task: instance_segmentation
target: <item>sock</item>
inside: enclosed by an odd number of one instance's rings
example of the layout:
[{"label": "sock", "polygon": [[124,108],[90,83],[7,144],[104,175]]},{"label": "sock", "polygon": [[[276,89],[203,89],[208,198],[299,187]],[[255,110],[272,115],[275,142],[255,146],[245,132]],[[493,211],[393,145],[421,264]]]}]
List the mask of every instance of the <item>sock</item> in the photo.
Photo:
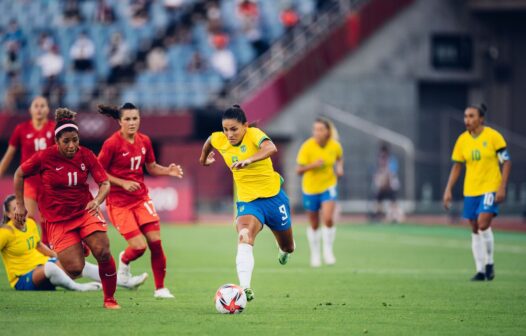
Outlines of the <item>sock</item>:
[{"label": "sock", "polygon": [[166,258],[162,247],[161,240],[156,241],[148,243],[151,253],[151,261],[152,269],[154,277],[155,287],[157,289],[164,288],[164,281],[166,273]]},{"label": "sock", "polygon": [[236,264],[239,281],[241,288],[250,288],[252,274],[254,267],[253,246],[249,244],[245,243],[239,243],[238,247],[236,259]]},{"label": "sock", "polygon": [[79,290],[82,286],[74,281],[58,266],[52,262],[47,262],[44,265],[44,272],[46,277],[53,285],[63,287],[70,290]]},{"label": "sock", "polygon": [[494,236],[491,228],[489,228],[484,231],[480,231],[480,233],[486,252],[486,264],[493,264],[494,262]]},{"label": "sock", "polygon": [[146,250],[146,248],[142,249],[134,249],[130,247],[127,247],[122,256],[121,260],[124,264],[128,265],[130,262],[135,260],[142,256]]},{"label": "sock", "polygon": [[113,256],[109,260],[102,262],[98,262],[99,275],[101,280],[102,285],[104,294],[104,300],[112,300],[116,289],[117,279],[117,275],[115,263]]},{"label": "sock", "polygon": [[484,272],[485,257],[486,253],[484,250],[484,247],[481,235],[479,234],[472,233],[472,251],[476,267],[477,272],[482,273]]},{"label": "sock", "polygon": [[311,255],[319,256],[320,252],[321,244],[321,231],[320,229],[314,230],[310,225],[307,229],[307,235],[310,247]]},{"label": "sock", "polygon": [[98,266],[93,264],[86,261],[84,267],[82,271],[82,277],[90,279],[94,281],[101,282],[101,278],[100,278]]},{"label": "sock", "polygon": [[323,243],[324,247],[323,246],[325,252],[332,254],[333,250],[333,246],[335,238],[336,230],[335,226],[328,228],[330,227],[323,226],[321,230]]}]

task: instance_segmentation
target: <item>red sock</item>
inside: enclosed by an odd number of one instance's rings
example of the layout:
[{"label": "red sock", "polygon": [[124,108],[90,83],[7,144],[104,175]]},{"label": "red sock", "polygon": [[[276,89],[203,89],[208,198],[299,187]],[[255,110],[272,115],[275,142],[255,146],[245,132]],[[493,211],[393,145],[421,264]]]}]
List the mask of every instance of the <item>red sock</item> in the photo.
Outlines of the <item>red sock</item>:
[{"label": "red sock", "polygon": [[116,290],[117,281],[116,266],[112,256],[109,260],[102,262],[98,262],[99,272],[104,294],[104,300],[114,300],[113,296]]},{"label": "red sock", "polygon": [[130,247],[127,247],[122,256],[121,261],[127,265],[132,261],[136,260],[137,259],[143,255],[146,249],[147,248],[141,249],[134,249]]},{"label": "red sock", "polygon": [[156,241],[148,243],[151,253],[151,261],[154,278],[155,285],[156,289],[164,288],[164,280],[166,273],[166,258],[162,247],[161,240]]}]

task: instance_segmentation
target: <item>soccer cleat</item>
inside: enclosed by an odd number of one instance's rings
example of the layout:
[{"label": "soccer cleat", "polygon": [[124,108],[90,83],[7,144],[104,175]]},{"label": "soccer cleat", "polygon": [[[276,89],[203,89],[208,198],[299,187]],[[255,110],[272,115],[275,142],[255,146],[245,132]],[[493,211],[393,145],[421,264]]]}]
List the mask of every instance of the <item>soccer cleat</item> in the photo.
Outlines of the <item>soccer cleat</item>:
[{"label": "soccer cleat", "polygon": [[137,276],[132,276],[124,285],[123,283],[123,287],[130,289],[136,289],[142,285],[147,280],[148,276],[148,275],[146,272],[142,274]]},{"label": "soccer cleat", "polygon": [[471,279],[471,281],[485,281],[485,274],[481,272],[477,272]]},{"label": "soccer cleat", "polygon": [[255,297],[254,291],[250,288],[245,288],[244,291],[246,295],[247,301],[252,301]]},{"label": "soccer cleat", "polygon": [[121,309],[121,307],[114,298],[110,298],[104,300],[103,308],[108,309],[114,310],[119,309]]},{"label": "soccer cleat", "polygon": [[485,268],[485,275],[486,279],[490,281],[494,279],[495,275],[494,266],[494,264],[487,264]]},{"label": "soccer cleat", "polygon": [[333,265],[336,263],[336,259],[332,251],[324,249],[323,253],[324,263],[328,265]]},{"label": "soccer cleat", "polygon": [[310,261],[310,265],[315,268],[320,267],[322,263],[321,262],[321,258],[319,254],[311,254]]},{"label": "soccer cleat", "polygon": [[278,258],[279,263],[282,265],[283,265],[287,264],[289,257],[290,254],[286,252],[281,251],[281,249],[279,249]]},{"label": "soccer cleat", "polygon": [[119,280],[119,283],[123,284],[127,284],[131,277],[132,277],[131,273],[131,269],[130,265],[126,265],[123,261],[122,263],[122,257],[124,253],[124,251],[122,251],[119,255],[119,264],[118,269],[117,276]]},{"label": "soccer cleat", "polygon": [[83,292],[92,291],[97,291],[102,289],[102,287],[101,283],[97,282],[91,282],[87,283],[79,284],[79,289],[77,290]]},{"label": "soccer cleat", "polygon": [[175,298],[167,288],[161,288],[154,291],[154,296],[155,298],[170,299]]}]

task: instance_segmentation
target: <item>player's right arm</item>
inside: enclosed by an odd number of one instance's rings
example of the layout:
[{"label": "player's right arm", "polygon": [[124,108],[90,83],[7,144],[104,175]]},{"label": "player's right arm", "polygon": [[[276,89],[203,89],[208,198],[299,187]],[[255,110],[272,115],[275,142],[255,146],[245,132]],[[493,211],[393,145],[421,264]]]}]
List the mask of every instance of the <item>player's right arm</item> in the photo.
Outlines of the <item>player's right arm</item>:
[{"label": "player's right arm", "polygon": [[108,178],[111,185],[115,185],[120,187],[124,189],[129,192],[133,192],[139,190],[141,187],[139,183],[134,181],[127,180],[116,177],[109,173],[109,169],[111,164],[111,160],[113,156],[113,146],[107,140],[103,145],[100,152],[98,156],[98,160],[106,172]]},{"label": "player's right arm", "polygon": [[463,138],[459,137],[456,142],[453,150],[452,157],[453,163],[443,197],[443,206],[447,211],[450,207],[452,199],[452,190],[458,179],[462,170],[463,163],[466,162],[462,152],[462,139]]},{"label": "player's right arm", "polygon": [[5,153],[0,162],[0,177],[2,177],[5,173],[13,159],[15,155],[16,151],[16,147],[9,145]]},{"label": "player's right arm", "polygon": [[201,165],[206,166],[208,166],[215,162],[215,154],[213,150],[211,135],[205,142],[203,146],[199,161]]},{"label": "player's right arm", "polygon": [[301,147],[298,153],[297,158],[297,166],[296,171],[298,175],[302,175],[306,172],[310,170],[316,169],[322,167],[324,163],[322,159],[319,159],[313,162],[310,162],[308,153],[308,149],[306,145],[306,143],[304,143]]}]

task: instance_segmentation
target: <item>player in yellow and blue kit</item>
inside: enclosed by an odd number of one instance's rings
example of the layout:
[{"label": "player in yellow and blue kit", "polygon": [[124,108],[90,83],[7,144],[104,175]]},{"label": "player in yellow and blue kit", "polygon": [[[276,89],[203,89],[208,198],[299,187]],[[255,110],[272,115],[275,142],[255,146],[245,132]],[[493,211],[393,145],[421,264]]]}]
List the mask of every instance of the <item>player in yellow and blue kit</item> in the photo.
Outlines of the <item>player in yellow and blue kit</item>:
[{"label": "player in yellow and blue kit", "polygon": [[237,196],[236,203],[237,210],[236,227],[239,239],[236,260],[237,271],[240,285],[244,289],[249,301],[255,297],[250,285],[252,273],[254,266],[253,247],[256,236],[266,224],[272,231],[279,246],[279,262],[283,265],[287,263],[289,256],[295,249],[291,225],[289,199],[281,187],[283,179],[274,169],[270,156],[277,152],[277,148],[268,136],[258,128],[249,125],[244,111],[237,104],[223,112],[222,119],[223,132],[215,132],[208,138],[203,147],[200,159],[201,165],[208,166],[215,162],[213,149],[217,150],[223,157],[226,164],[232,171]]},{"label": "player in yellow and blue kit", "polygon": [[[464,113],[464,120],[467,130],[459,136],[454,147],[452,155],[453,165],[443,197],[444,208],[449,209],[452,198],[452,189],[457,181],[462,169],[462,165],[466,165],[466,173],[464,181],[464,204],[463,217],[468,220],[472,228],[472,251],[476,266],[477,273],[472,277],[473,281],[491,280],[495,277],[494,264],[494,239],[491,227],[492,219],[499,214],[498,204],[505,200],[507,183],[511,168],[511,163],[506,143],[502,135],[494,129],[483,125],[486,108],[483,104],[479,106],[469,106]],[[502,165],[502,174],[499,166]]]},{"label": "player in yellow and blue kit", "polygon": [[60,286],[70,290],[81,291],[89,291],[102,289],[100,283],[96,282],[81,284],[75,282],[63,271],[59,262],[57,261],[55,253],[41,243],[36,222],[28,216],[25,223],[19,224],[14,222],[15,200],[15,196],[11,195],[6,198],[3,205],[4,216],[2,226],[0,226],[0,252],[8,278],[10,286],[18,290],[54,290],[56,286]]},{"label": "player in yellow and blue kit", "polygon": [[[310,262],[312,267],[317,267],[321,266],[320,247],[323,239],[323,257],[326,264],[331,265],[336,262],[333,251],[333,247],[336,231],[334,224],[334,215],[337,196],[337,178],[343,175],[343,150],[337,139],[337,132],[331,121],[324,118],[317,118],[313,125],[312,136],[302,144],[297,156],[297,173],[303,175],[302,182],[303,204],[308,214],[310,225],[307,230],[307,234],[311,252]],[[319,230],[320,214],[320,209],[324,224]]]}]

